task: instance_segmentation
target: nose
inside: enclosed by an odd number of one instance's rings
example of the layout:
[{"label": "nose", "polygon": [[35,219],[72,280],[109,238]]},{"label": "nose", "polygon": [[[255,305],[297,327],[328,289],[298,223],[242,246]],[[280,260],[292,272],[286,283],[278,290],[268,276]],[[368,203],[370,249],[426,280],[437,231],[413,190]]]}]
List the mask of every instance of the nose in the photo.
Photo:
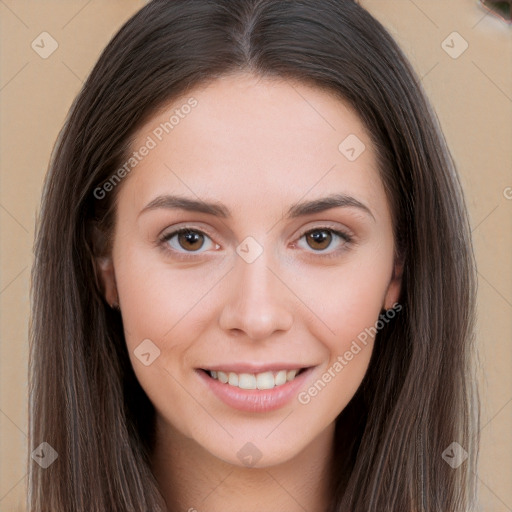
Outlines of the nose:
[{"label": "nose", "polygon": [[267,251],[263,252],[253,263],[248,263],[238,256],[235,261],[235,268],[230,272],[228,297],[223,305],[219,320],[220,327],[225,331],[240,336],[244,335],[253,340],[260,340],[268,338],[274,333],[281,331],[288,331],[291,327],[293,322],[291,292],[283,282],[276,270],[268,268]]}]

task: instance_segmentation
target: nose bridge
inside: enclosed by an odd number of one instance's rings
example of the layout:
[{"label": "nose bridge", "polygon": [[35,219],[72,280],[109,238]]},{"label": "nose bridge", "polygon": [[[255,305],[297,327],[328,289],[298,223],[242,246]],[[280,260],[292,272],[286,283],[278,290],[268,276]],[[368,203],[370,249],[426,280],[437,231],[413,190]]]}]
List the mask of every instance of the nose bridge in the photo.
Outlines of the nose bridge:
[{"label": "nose bridge", "polygon": [[[274,331],[280,330],[285,331],[290,328],[293,320],[290,308],[291,301],[286,295],[289,291],[274,274],[280,272],[275,270],[276,263],[272,257],[272,250],[263,250],[259,256],[252,261],[244,259],[244,253],[240,251],[241,256],[236,257],[234,270],[231,274],[230,284],[232,291],[223,305],[220,317],[220,325],[225,330],[243,331],[250,338],[255,340],[270,337]],[[242,243],[239,249],[244,248]]]},{"label": "nose bridge", "polygon": [[240,285],[240,290],[242,297],[245,297],[246,301],[252,303],[252,307],[256,307],[260,304],[270,304],[276,300],[275,277],[269,269],[271,264],[269,255],[269,251],[264,251],[255,261],[248,263],[242,259],[237,262],[237,275]]}]

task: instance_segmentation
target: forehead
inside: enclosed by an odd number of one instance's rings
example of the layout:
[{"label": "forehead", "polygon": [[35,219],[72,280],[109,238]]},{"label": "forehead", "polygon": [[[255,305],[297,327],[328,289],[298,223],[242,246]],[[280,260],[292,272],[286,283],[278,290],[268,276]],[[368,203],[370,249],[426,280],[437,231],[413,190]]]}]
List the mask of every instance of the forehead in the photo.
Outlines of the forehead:
[{"label": "forehead", "polygon": [[311,199],[329,192],[357,193],[367,203],[374,203],[377,208],[386,206],[373,147],[364,125],[350,106],[329,92],[306,84],[279,79],[258,78],[252,75],[232,75],[217,79],[206,86],[199,87],[165,105],[137,133],[131,149],[137,151],[145,146],[149,148],[123,184],[132,198],[131,203],[140,209],[159,193],[183,193],[202,198],[211,198],[241,209],[249,204],[261,206],[278,200],[282,207],[307,195]]}]

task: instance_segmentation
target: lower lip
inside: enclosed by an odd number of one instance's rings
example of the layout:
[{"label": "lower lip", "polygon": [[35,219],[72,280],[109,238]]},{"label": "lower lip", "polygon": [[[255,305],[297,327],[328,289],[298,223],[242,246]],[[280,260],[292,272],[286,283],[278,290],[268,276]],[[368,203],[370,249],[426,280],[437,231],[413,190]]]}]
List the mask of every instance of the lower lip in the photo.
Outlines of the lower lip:
[{"label": "lower lip", "polygon": [[269,412],[280,408],[287,404],[293,397],[297,395],[300,388],[308,377],[313,368],[311,367],[303,371],[291,381],[279,386],[266,390],[245,390],[238,387],[223,383],[211,377],[203,370],[197,369],[196,371],[200,377],[217,397],[230,407],[243,411],[250,412]]}]

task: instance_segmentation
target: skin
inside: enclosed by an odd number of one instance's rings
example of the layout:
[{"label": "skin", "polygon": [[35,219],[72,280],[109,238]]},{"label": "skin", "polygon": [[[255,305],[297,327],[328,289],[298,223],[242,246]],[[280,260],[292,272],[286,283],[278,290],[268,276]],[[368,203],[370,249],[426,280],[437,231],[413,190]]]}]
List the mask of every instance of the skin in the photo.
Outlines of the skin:
[{"label": "skin", "polygon": [[[401,266],[395,259],[391,214],[368,133],[354,111],[330,93],[299,83],[258,78],[246,74],[226,76],[171,102],[138,131],[132,149],[140,148],[154,129],[192,96],[199,102],[124,179],[118,191],[117,219],[112,255],[99,263],[107,301],[120,303],[126,339],[134,371],[157,412],[157,446],[151,463],[169,509],[206,511],[323,511],[329,501],[328,481],[335,420],[357,390],[368,367],[373,345],[371,336],[360,352],[306,405],[295,397],[280,409],[264,413],[239,411],[224,404],[204,386],[194,369],[234,361],[291,362],[315,367],[301,391],[307,390],[346,352],[358,335],[377,321],[382,308],[391,308],[399,298]],[[167,208],[156,208],[140,213],[148,203],[160,194],[178,194],[194,199],[222,202],[231,212],[231,218]],[[282,218],[291,205],[334,194],[349,194],[368,207],[374,217],[357,207],[339,207],[293,219]],[[178,237],[159,243],[159,236],[185,225],[208,235],[193,246]],[[355,134],[367,147],[355,161],[350,161],[337,148],[349,134]],[[160,349],[160,354],[149,367],[142,364],[133,351],[147,338]],[[262,255],[249,264],[235,250],[250,235],[263,247]],[[315,228],[321,233],[327,228],[349,232],[354,238],[350,244],[328,231],[323,243],[302,235]],[[262,457],[250,468],[236,454],[248,441],[257,447]],[[187,262],[172,254],[172,249],[192,256]]]}]

